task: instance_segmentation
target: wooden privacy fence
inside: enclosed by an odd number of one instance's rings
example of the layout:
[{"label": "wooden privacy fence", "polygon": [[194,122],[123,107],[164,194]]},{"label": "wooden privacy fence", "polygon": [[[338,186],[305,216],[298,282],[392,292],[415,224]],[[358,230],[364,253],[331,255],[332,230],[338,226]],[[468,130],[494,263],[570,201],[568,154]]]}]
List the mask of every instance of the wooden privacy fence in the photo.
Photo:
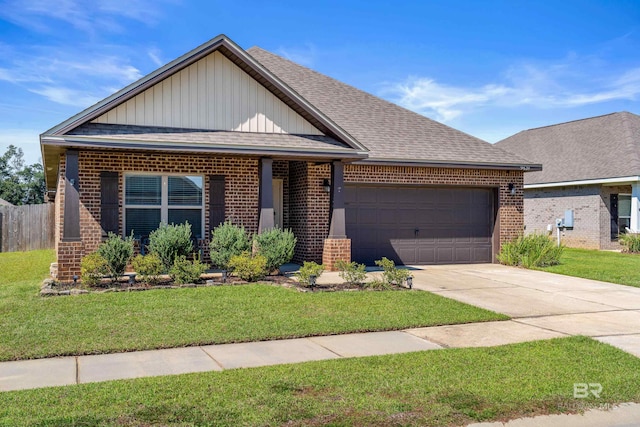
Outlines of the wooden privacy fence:
[{"label": "wooden privacy fence", "polygon": [[47,203],[46,204],[15,206],[0,206],[0,252],[6,252],[25,251],[39,249],[45,249],[54,248],[54,203]]}]

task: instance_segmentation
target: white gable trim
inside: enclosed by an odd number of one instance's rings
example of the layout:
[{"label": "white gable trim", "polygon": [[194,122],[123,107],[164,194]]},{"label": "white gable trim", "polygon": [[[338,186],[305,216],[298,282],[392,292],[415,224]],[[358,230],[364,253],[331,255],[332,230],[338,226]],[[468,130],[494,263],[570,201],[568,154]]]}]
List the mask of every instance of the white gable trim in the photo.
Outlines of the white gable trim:
[{"label": "white gable trim", "polygon": [[630,184],[640,182],[640,176],[631,176],[627,177],[607,178],[599,179],[566,181],[551,183],[527,184],[524,185],[524,189],[530,189],[547,188],[567,186],[586,185],[609,185]]}]

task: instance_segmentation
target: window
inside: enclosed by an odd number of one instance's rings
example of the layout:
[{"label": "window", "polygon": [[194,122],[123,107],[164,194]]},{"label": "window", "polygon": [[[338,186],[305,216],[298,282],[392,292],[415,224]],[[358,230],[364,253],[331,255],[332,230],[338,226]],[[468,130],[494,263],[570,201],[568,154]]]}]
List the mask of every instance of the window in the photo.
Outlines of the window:
[{"label": "window", "polygon": [[135,237],[148,236],[150,232],[158,228],[161,222],[172,224],[180,224],[188,221],[191,225],[193,235],[201,239],[203,235],[203,176],[153,175],[131,174],[125,176],[125,202],[124,207],[125,215],[125,235],[131,235],[132,231]]},{"label": "window", "polygon": [[630,226],[631,208],[631,194],[611,194],[610,197],[611,231],[611,241],[617,240],[620,234],[626,233],[626,229]]},{"label": "window", "polygon": [[618,194],[618,224],[619,234],[623,234],[626,233],[626,229],[630,227],[631,209],[631,194]]}]

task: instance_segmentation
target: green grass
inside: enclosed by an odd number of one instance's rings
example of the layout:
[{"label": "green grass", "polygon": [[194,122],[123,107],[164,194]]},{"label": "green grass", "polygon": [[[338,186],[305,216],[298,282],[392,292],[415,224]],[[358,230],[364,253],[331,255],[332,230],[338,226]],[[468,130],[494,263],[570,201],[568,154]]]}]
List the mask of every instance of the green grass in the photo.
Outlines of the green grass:
[{"label": "green grass", "polygon": [[264,284],[100,294],[43,298],[38,295],[39,286],[53,257],[51,250],[18,254],[0,254],[0,267],[4,273],[0,281],[0,360],[13,360],[54,356],[102,353],[195,345],[275,339],[366,331],[390,330],[414,327],[508,319],[504,316],[422,291],[302,293],[290,289]]},{"label": "green grass", "polygon": [[[397,355],[347,359],[268,367],[139,379],[13,392],[0,393],[0,426],[74,425],[79,426],[117,425],[122,426],[177,425],[258,426],[341,425],[370,426],[413,425],[446,426],[548,413],[573,412],[592,406],[640,400],[640,359],[609,346],[583,336],[488,348],[450,349]],[[600,383],[603,387],[600,399],[573,399],[573,383]]]},{"label": "green grass", "polygon": [[625,285],[640,287],[640,255],[605,251],[565,248],[559,265],[542,268],[540,269],[545,271],[567,275],[615,283]]}]

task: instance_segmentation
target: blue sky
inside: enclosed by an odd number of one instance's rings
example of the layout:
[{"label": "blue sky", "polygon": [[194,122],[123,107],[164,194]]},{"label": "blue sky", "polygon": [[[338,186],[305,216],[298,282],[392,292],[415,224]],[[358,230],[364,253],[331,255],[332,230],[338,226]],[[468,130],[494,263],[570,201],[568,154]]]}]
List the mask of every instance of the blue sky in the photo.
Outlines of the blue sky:
[{"label": "blue sky", "polygon": [[28,163],[39,161],[38,134],[222,32],[246,49],[256,45],[493,143],[521,130],[618,111],[640,112],[640,1],[594,1],[454,1],[279,1],[97,0],[0,0],[0,151],[11,143],[23,147]]}]

